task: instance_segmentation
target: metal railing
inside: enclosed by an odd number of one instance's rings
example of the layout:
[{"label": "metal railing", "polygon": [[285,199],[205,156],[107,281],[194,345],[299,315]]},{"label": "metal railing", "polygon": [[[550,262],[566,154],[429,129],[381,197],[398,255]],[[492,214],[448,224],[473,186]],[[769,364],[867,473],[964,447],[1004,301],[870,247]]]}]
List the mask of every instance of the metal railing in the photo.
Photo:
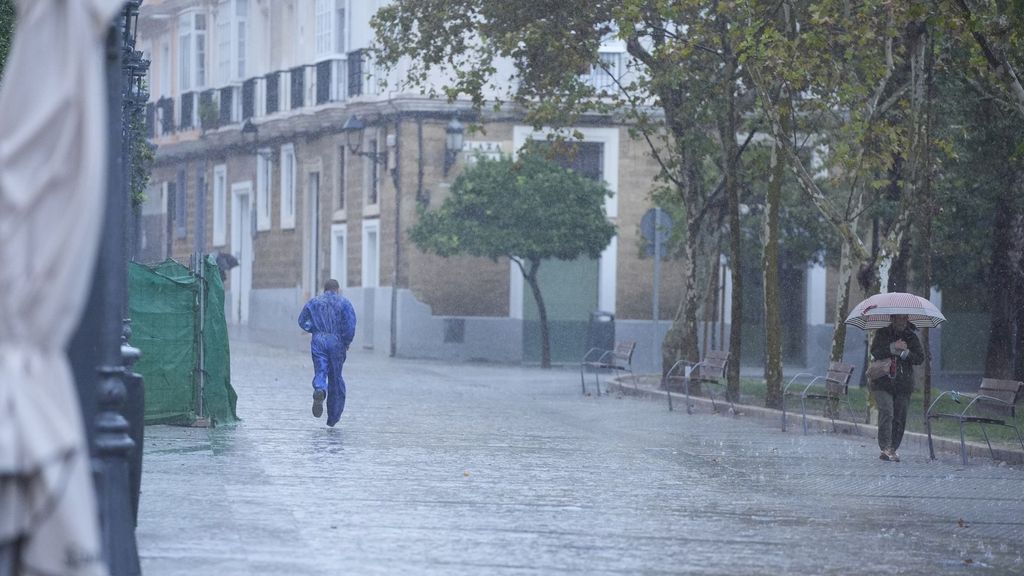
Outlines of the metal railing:
[{"label": "metal railing", "polygon": [[215,129],[224,126],[339,102],[358,97],[379,95],[381,91],[381,77],[367,50],[358,50],[345,55],[324,59],[312,64],[307,64],[248,78],[238,83],[203,90],[186,92],[173,97],[164,97],[148,104],[147,133],[156,138],[183,131]]}]

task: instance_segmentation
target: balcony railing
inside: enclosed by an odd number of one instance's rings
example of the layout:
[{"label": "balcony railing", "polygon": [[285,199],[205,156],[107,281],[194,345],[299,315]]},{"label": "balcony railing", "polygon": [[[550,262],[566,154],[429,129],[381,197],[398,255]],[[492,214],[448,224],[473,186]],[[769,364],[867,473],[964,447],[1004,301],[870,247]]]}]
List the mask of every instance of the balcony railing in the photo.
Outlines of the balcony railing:
[{"label": "balcony railing", "polygon": [[581,76],[582,81],[593,88],[599,94],[605,93],[610,94],[619,91],[620,84],[624,84],[624,78],[627,68],[626,63],[627,55],[619,52],[604,52],[599,55],[601,63],[592,67],[589,73]]},{"label": "balcony railing", "polygon": [[180,129],[185,130],[193,128],[197,126],[196,118],[198,111],[196,105],[196,98],[197,94],[193,92],[182,93],[180,100],[180,116],[178,124]]},{"label": "balcony railing", "polygon": [[153,137],[161,137],[179,131],[202,130],[206,131],[252,119],[257,119],[366,96],[373,96],[381,93],[378,73],[367,51],[359,50],[337,58],[326,59],[311,65],[305,65],[249,78],[238,84],[207,89],[201,92],[186,92],[175,98],[165,97],[151,103],[151,133]]}]

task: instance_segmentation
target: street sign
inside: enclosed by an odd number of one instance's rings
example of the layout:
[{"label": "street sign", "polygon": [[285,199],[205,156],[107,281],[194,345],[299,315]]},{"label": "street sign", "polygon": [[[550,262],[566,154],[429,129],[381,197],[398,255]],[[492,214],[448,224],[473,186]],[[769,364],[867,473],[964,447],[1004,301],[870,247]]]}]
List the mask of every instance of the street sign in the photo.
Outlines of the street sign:
[{"label": "street sign", "polygon": [[661,261],[667,256],[665,245],[671,234],[672,224],[671,217],[662,210],[656,207],[647,211],[641,219],[640,230],[643,237],[646,241],[645,250],[646,254],[654,257],[652,288],[652,349],[655,359],[660,355],[656,352],[661,349],[659,345],[660,339],[659,329],[660,311],[659,307],[660,291]]},{"label": "street sign", "polygon": [[642,236],[646,242],[644,249],[646,255],[653,256],[657,247],[663,259],[667,256],[665,245],[671,234],[673,223],[670,215],[658,208],[651,208],[643,216],[640,223],[640,231]]}]

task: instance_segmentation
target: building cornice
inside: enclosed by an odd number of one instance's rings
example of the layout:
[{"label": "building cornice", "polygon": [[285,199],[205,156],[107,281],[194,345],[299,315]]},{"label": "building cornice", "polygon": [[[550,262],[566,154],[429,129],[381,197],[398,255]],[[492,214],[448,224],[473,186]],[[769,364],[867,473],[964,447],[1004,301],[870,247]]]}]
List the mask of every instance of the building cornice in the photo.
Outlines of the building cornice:
[{"label": "building cornice", "polygon": [[[237,123],[203,133],[199,138],[158,144],[154,166],[158,167],[237,154],[255,154],[258,149],[279,146],[290,142],[314,140],[324,136],[342,133],[342,127],[350,115],[359,115],[369,127],[393,123],[397,117],[406,120],[420,119],[447,122],[454,116],[467,123],[495,124],[499,123],[522,124],[524,115],[520,109],[512,107],[506,110],[477,112],[469,102],[453,102],[411,95],[382,100],[350,101],[343,106],[330,105],[262,118],[252,122],[256,129],[254,134],[242,134],[242,124]],[[574,125],[587,127],[623,125],[621,118],[607,114],[589,114],[581,116]]]}]

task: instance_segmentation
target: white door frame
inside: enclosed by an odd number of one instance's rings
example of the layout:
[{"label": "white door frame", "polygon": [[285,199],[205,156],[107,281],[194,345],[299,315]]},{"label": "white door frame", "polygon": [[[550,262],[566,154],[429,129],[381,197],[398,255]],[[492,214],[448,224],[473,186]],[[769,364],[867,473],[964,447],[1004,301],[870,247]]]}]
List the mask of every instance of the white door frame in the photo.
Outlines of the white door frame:
[{"label": "white door frame", "polygon": [[308,299],[317,294],[319,290],[318,282],[320,247],[320,170],[306,172],[305,201],[304,205],[303,274],[303,289]]},{"label": "white door frame", "polygon": [[231,322],[238,324],[247,324],[249,320],[250,300],[252,285],[253,239],[254,228],[253,224],[252,181],[231,184],[231,252],[238,260],[238,265],[231,270]]},{"label": "white door frame", "polygon": [[362,275],[361,286],[365,288],[374,288],[380,286],[380,229],[379,220],[364,220],[362,234],[362,259],[361,263]]},{"label": "white door frame", "polygon": [[330,252],[330,273],[331,277],[337,280],[342,288],[346,288],[348,285],[347,276],[348,261],[347,252],[348,248],[347,229],[347,224],[342,223],[338,224],[332,224],[331,229]]}]

